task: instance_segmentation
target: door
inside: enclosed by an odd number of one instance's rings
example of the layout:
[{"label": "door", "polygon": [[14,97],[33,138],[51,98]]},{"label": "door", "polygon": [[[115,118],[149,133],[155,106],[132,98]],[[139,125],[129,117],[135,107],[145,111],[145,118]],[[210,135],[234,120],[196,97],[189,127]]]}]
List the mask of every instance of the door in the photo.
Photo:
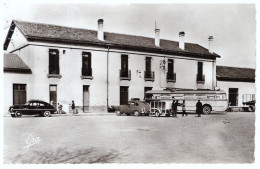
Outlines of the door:
[{"label": "door", "polygon": [[52,104],[55,109],[57,109],[57,85],[50,85],[50,103]]},{"label": "door", "polygon": [[16,105],[22,105],[26,103],[26,84],[13,84],[13,104]]},{"label": "door", "polygon": [[120,105],[127,105],[128,103],[128,87],[124,86],[120,86]]},{"label": "door", "polygon": [[229,88],[229,100],[230,106],[238,106],[238,88]]},{"label": "door", "polygon": [[89,111],[89,86],[85,85],[83,85],[83,112],[85,112]]}]

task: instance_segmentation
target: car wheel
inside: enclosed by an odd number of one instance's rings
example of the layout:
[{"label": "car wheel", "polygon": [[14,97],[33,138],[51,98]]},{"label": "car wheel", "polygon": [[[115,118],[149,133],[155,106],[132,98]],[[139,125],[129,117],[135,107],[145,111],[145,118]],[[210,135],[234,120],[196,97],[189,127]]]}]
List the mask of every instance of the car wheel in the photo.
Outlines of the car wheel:
[{"label": "car wheel", "polygon": [[14,117],[12,118],[16,117],[15,114],[11,114],[11,117]]},{"label": "car wheel", "polygon": [[117,116],[121,116],[121,112],[118,110],[116,110],[116,114]]},{"label": "car wheel", "polygon": [[204,114],[210,114],[211,112],[211,107],[207,105],[205,105],[205,107],[204,105],[202,110]]},{"label": "car wheel", "polygon": [[140,115],[138,111],[134,111],[134,115],[137,116],[139,116]]},{"label": "car wheel", "polygon": [[51,115],[50,111],[44,111],[42,115],[44,116],[42,117],[49,117]]},{"label": "car wheel", "polygon": [[22,115],[23,114],[19,111],[16,111],[15,113],[15,117],[21,117]]},{"label": "car wheel", "polygon": [[155,112],[155,116],[158,117],[160,116],[160,112],[158,110]]},{"label": "car wheel", "polygon": [[248,108],[249,113],[250,112],[254,112],[255,110],[255,106],[254,105],[250,105]]}]

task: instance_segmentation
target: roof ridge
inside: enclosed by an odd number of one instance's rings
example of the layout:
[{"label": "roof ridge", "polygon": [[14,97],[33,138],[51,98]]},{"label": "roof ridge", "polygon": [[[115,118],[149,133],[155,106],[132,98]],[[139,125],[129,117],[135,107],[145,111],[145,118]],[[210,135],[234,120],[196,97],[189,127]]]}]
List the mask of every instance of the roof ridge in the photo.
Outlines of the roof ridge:
[{"label": "roof ridge", "polygon": [[227,66],[217,65],[217,67],[221,67],[232,68],[244,69],[248,69],[257,70],[254,68],[241,67]]},{"label": "roof ridge", "polygon": [[[51,26],[55,26],[65,28],[77,29],[81,30],[85,30],[98,32],[98,30],[90,29],[83,28],[77,27],[65,26],[63,25],[51,24],[39,22],[24,21],[18,20],[12,20],[15,22],[21,22],[34,24],[38,24]],[[112,34],[123,35],[137,37],[147,38],[150,39],[155,39],[152,37],[145,36],[139,35],[130,34],[122,33],[118,33],[114,32],[104,31],[104,33]],[[175,40],[163,39],[159,39],[162,40],[171,42],[175,42],[177,43],[179,42]],[[198,43],[186,42],[184,43],[189,44],[199,45]],[[206,49],[208,49],[204,47],[200,45],[202,47]]]}]

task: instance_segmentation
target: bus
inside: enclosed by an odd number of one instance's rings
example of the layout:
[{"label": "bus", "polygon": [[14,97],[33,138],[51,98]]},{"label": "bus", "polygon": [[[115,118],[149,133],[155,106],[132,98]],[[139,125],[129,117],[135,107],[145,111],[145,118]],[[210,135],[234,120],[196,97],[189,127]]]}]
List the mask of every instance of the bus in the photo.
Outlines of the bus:
[{"label": "bus", "polygon": [[[178,100],[181,105],[185,99],[186,107],[186,112],[191,113],[195,113],[196,111],[196,104],[199,99],[202,103],[203,107],[203,113],[205,114],[209,114],[212,112],[225,112],[228,108],[228,103],[227,96],[225,92],[221,90],[185,90],[181,89],[179,90],[175,89],[177,90],[151,90],[146,92],[145,95],[145,101],[149,103],[150,105],[150,112],[152,115],[159,116],[163,115],[168,116],[170,116],[171,112],[171,105],[173,100]],[[177,111],[180,112],[182,111],[182,107],[180,106],[179,105]]]}]

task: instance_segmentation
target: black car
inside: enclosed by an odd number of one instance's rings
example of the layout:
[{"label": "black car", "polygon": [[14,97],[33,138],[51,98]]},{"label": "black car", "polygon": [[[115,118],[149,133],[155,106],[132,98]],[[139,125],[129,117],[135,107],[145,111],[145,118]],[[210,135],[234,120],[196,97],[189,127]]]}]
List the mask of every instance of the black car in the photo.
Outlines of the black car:
[{"label": "black car", "polygon": [[10,106],[9,111],[12,117],[20,117],[24,114],[25,115],[35,115],[39,114],[39,115],[44,117],[48,117],[52,114],[57,111],[53,106],[48,103],[45,102],[40,100],[31,100],[29,101],[23,105],[18,105]]}]

